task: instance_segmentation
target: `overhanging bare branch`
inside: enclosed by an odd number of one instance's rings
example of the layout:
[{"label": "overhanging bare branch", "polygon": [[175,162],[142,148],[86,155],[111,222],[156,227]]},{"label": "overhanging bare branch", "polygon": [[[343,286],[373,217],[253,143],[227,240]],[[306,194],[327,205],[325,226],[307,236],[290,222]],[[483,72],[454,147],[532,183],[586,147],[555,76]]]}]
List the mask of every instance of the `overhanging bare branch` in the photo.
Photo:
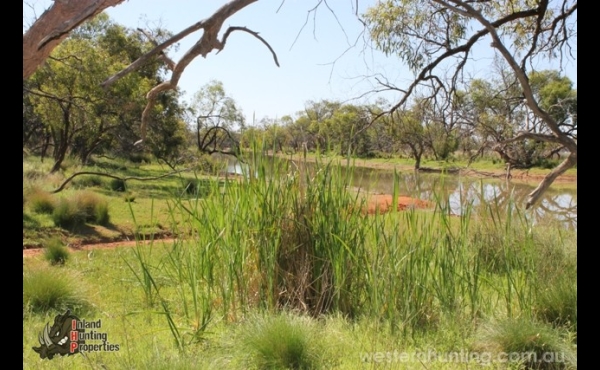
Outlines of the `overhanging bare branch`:
[{"label": "overhanging bare branch", "polygon": [[243,31],[248,33],[252,35],[258,39],[264,44],[265,44],[272,54],[275,64],[280,67],[277,56],[275,52],[267,41],[259,35],[259,33],[251,30],[245,27],[231,26],[233,27],[229,27],[225,33],[221,42],[221,50],[218,51],[217,54],[224,48],[228,37],[233,31]]}]

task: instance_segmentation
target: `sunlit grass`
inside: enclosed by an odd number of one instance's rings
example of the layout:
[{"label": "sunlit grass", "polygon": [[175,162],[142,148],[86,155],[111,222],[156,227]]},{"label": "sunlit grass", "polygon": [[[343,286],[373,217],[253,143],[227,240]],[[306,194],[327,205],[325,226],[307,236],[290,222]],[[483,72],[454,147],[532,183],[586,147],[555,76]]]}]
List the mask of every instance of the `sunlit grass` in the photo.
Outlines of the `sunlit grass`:
[{"label": "sunlit grass", "polygon": [[[94,314],[103,318],[111,342],[121,344],[120,352],[88,354],[88,361],[81,356],[42,362],[29,347],[37,344],[37,335],[54,314],[31,313],[24,316],[24,367],[49,368],[57,364],[64,368],[96,367],[165,369],[170,368],[223,368],[242,369],[267,367],[261,358],[283,358],[285,353],[300,354],[295,358],[321,359],[310,363],[312,368],[398,367],[394,363],[363,360],[362,354],[395,351],[414,352],[429,348],[444,351],[484,348],[496,351],[514,348],[501,343],[502,338],[518,334],[495,334],[501,329],[487,331],[487,323],[522,320],[535,330],[550,329],[546,343],[573,351],[572,340],[577,330],[572,298],[576,288],[576,231],[530,224],[524,216],[506,211],[507,205],[494,204],[456,216],[449,215],[443,195],[434,209],[394,212],[369,216],[360,213],[361,197],[347,186],[352,173],[323,163],[316,167],[287,166],[278,167],[267,158],[258,158],[255,176],[242,177],[230,182],[209,179],[207,196],[199,198],[186,193],[183,184],[196,178],[186,177],[158,181],[161,192],[147,184],[131,182],[136,194],[135,202],[125,202],[122,193],[113,196],[107,188],[101,192],[108,200],[112,223],[138,230],[169,229],[178,239],[109,250],[72,252],[67,268],[80,272],[78,282],[89,286],[98,307]],[[465,369],[465,363],[450,364],[439,361],[425,364],[430,369]],[[41,257],[24,260],[24,270],[38,266]],[[468,368],[505,368],[503,364],[483,365],[469,362]],[[395,196],[401,187],[402,177],[395,175]],[[405,368],[422,367],[422,363],[409,363]],[[149,233],[139,239],[152,239]],[[552,278],[561,275],[563,283]]]}]

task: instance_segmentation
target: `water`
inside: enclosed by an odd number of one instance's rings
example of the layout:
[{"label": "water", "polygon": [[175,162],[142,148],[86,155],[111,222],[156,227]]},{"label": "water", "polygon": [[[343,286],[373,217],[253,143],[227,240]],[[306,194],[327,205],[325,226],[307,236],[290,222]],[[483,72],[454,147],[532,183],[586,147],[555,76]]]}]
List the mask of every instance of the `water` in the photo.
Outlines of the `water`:
[{"label": "water", "polygon": [[[525,211],[524,207],[528,194],[534,190],[537,184],[528,184],[488,178],[480,179],[455,175],[445,175],[426,173],[416,173],[411,170],[401,172],[397,172],[400,195],[406,195],[421,199],[444,203],[452,214],[460,215],[469,207],[476,208],[486,204],[503,209],[512,205],[533,223],[556,222],[566,228],[577,230],[577,189],[563,188],[553,185],[544,195],[540,202],[529,210]],[[394,171],[357,167],[352,172],[352,186],[371,193],[393,194],[394,180]],[[248,166],[235,161],[229,161],[227,173],[248,175]],[[342,168],[343,174],[346,168]]]}]

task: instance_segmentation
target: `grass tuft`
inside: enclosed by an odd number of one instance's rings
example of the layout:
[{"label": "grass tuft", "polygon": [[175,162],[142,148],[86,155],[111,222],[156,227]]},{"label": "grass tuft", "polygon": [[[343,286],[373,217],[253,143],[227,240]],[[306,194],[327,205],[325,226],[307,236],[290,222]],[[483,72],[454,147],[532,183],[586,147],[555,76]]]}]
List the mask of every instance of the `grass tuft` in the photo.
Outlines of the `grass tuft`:
[{"label": "grass tuft", "polygon": [[58,238],[53,238],[48,240],[45,246],[44,259],[48,261],[52,265],[64,265],[69,258],[70,253],[67,247],[63,245],[62,241]]},{"label": "grass tuft", "polygon": [[558,278],[552,284],[537,294],[537,303],[534,311],[539,319],[551,324],[560,326],[573,327],[576,331],[577,323],[577,284],[576,279]]},{"label": "grass tuft", "polygon": [[30,205],[31,210],[36,213],[45,214],[52,214],[54,210],[56,202],[54,198],[51,194],[40,189],[33,189],[27,197]]},{"label": "grass tuft", "polygon": [[97,175],[89,175],[87,176],[81,176],[73,180],[73,184],[77,186],[78,187],[101,187],[104,185],[104,181],[102,177]]},{"label": "grass tuft", "polygon": [[24,309],[33,312],[46,312],[54,310],[59,311],[70,309],[74,312],[80,312],[91,308],[91,304],[87,298],[87,293],[81,284],[82,280],[80,276],[68,270],[52,268],[29,269],[23,271],[23,303]]},{"label": "grass tuft", "polygon": [[257,369],[314,369],[323,367],[324,347],[319,345],[317,333],[313,331],[308,321],[289,315],[280,315],[258,320],[247,327],[242,341],[250,356],[250,360]]},{"label": "grass tuft", "polygon": [[514,363],[518,363],[526,369],[532,369],[547,370],[576,368],[576,357],[569,343],[565,342],[558,331],[547,324],[521,318],[519,319],[507,319],[491,323],[486,326],[483,326],[479,334],[479,342],[475,345],[498,355],[506,355],[506,359]]},{"label": "grass tuft", "polygon": [[108,225],[110,219],[107,201],[91,191],[83,191],[68,199],[62,197],[53,213],[53,219],[56,226],[62,227],[68,229],[73,229],[81,226],[87,222],[102,225]]},{"label": "grass tuft", "polygon": [[85,223],[85,214],[78,209],[76,203],[65,198],[61,198],[58,202],[53,212],[52,217],[54,224],[59,227],[66,229],[72,230],[81,226]]}]

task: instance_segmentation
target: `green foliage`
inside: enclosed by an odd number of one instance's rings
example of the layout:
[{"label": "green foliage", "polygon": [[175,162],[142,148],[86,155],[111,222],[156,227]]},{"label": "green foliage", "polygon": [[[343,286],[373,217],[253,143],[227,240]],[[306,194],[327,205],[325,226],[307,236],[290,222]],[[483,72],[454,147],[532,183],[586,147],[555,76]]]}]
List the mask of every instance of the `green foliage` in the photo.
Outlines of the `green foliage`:
[{"label": "green foliage", "polygon": [[320,345],[319,334],[308,320],[290,315],[283,314],[272,317],[260,318],[247,325],[243,334],[244,349],[250,354],[250,367],[260,369],[318,369],[323,367],[324,361],[324,346]]},{"label": "green foliage", "polygon": [[78,187],[101,187],[104,185],[104,181],[102,177],[101,176],[93,175],[88,175],[86,176],[80,176],[76,178],[72,181],[73,185],[77,186]]},{"label": "green foliage", "polygon": [[23,274],[23,306],[25,311],[37,312],[62,311],[70,309],[74,312],[81,312],[91,308],[91,304],[87,296],[87,292],[84,286],[81,276],[69,270],[53,268],[39,268],[35,269],[24,269]]},{"label": "green foliage", "polygon": [[[154,46],[136,30],[116,24],[103,14],[101,20],[94,20],[81,26],[55,48],[50,57],[32,76],[24,89],[24,128],[29,134],[26,145],[31,148],[47,148],[46,135],[50,134],[50,146],[55,164],[52,171],[57,171],[70,154],[83,163],[88,162],[92,153],[115,153],[124,155],[136,152],[132,144],[140,138],[139,120],[146,103],[145,95],[154,86],[162,81],[162,64],[156,60],[148,63],[104,89],[100,83],[138,58]],[[163,93],[150,113],[152,123],[146,143],[147,151],[171,162],[183,146],[186,132],[183,122],[183,107],[178,101],[178,92]],[[164,30],[150,30],[157,35],[165,35]]]},{"label": "green foliage", "polygon": [[58,238],[52,238],[46,242],[44,253],[44,258],[52,265],[64,265],[67,260],[69,259],[70,253],[67,247],[63,245],[62,241]]},{"label": "green foliage", "polygon": [[46,214],[52,214],[54,210],[56,202],[52,194],[49,193],[37,188],[33,188],[27,195],[27,200],[29,204],[32,211],[37,213]]},{"label": "green foliage", "polygon": [[572,328],[577,328],[577,281],[568,275],[560,274],[555,279],[551,280],[549,285],[537,293],[537,297],[536,304],[534,308],[534,312],[539,319],[550,324]]},{"label": "green foliage", "polygon": [[110,190],[118,192],[122,192],[126,191],[126,183],[124,180],[120,179],[111,179],[109,183],[109,186]]},{"label": "green foliage", "polygon": [[107,201],[95,193],[88,191],[83,191],[78,193],[77,193],[73,200],[77,208],[84,214],[84,218],[86,222],[89,222],[102,225],[108,225],[109,220],[108,205]]},{"label": "green foliage", "polygon": [[218,162],[214,158],[207,154],[201,154],[196,160],[196,168],[199,172],[207,174],[215,174],[219,168]]},{"label": "green foliage", "polygon": [[106,226],[109,222],[109,214],[107,201],[103,199],[95,193],[88,191],[82,191],[69,198],[61,198],[54,210],[52,217],[55,225],[66,229],[75,229],[83,225],[87,222]]},{"label": "green foliage", "polygon": [[86,217],[84,213],[79,210],[76,203],[70,200],[65,198],[61,198],[55,208],[52,215],[53,222],[57,226],[65,229],[72,230],[84,225]]},{"label": "green foliage", "polygon": [[212,187],[213,185],[210,180],[197,179],[195,180],[189,180],[184,183],[184,189],[185,193],[192,196],[201,197],[205,197],[211,193]]},{"label": "green foliage", "polygon": [[204,153],[214,149],[219,150],[224,150],[227,148],[234,150],[239,146],[238,140],[234,137],[234,130],[244,129],[245,125],[245,118],[237,104],[232,97],[227,96],[222,82],[213,80],[201,88],[194,96],[190,109],[195,118],[194,133],[196,137],[196,144],[200,152]]},{"label": "green foliage", "polygon": [[476,345],[479,349],[488,350],[495,354],[503,353],[517,358],[512,361],[519,363],[527,369],[565,369],[576,368],[576,357],[570,346],[561,336],[559,332],[546,324],[522,318],[520,319],[507,319],[489,323],[480,328],[478,343]]}]

